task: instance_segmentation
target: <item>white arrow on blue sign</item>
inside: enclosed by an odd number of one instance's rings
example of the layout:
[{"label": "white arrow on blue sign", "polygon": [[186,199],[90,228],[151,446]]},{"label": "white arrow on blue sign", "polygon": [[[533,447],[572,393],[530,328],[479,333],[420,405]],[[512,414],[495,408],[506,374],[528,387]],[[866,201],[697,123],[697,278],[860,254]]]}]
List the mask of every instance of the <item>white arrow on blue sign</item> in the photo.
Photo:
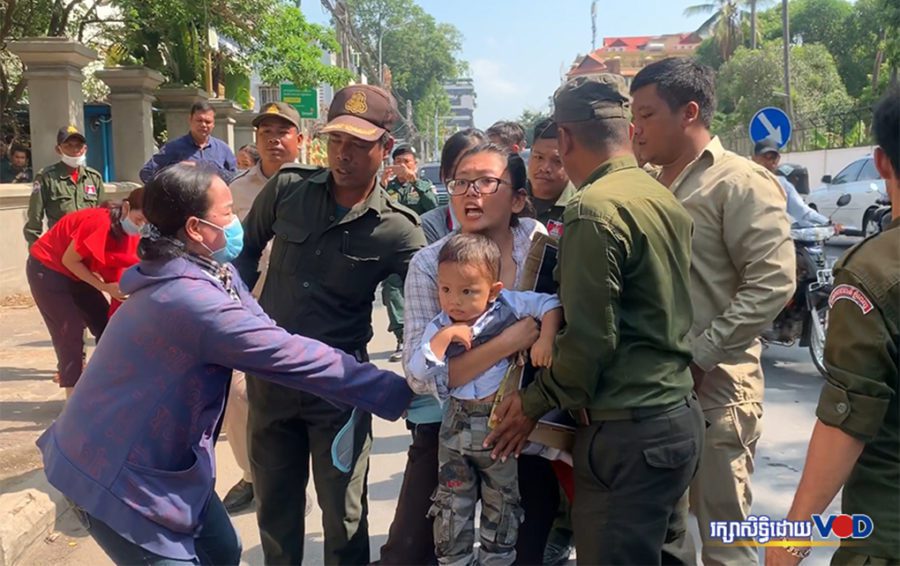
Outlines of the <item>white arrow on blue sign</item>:
[{"label": "white arrow on blue sign", "polygon": [[784,111],[775,107],[767,107],[759,110],[750,121],[749,132],[750,137],[753,142],[757,143],[766,139],[770,139],[778,144],[779,148],[784,147],[788,142],[792,132],[792,128],[790,120]]}]

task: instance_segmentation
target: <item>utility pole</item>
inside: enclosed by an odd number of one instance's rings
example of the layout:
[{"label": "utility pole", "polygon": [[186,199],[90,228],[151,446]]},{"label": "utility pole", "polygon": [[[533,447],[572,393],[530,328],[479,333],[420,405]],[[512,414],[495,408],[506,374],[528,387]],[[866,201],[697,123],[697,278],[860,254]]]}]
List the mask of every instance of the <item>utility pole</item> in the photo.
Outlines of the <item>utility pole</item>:
[{"label": "utility pole", "polygon": [[786,97],[786,106],[785,110],[790,120],[793,121],[791,97],[790,78],[790,34],[789,23],[788,0],[782,0],[783,45],[784,86]]},{"label": "utility pole", "polygon": [[439,159],[438,148],[440,144],[439,141],[439,110],[436,105],[434,117],[434,136],[433,157],[433,161],[438,161]]},{"label": "utility pole", "polygon": [[592,53],[596,48],[596,25],[597,5],[597,1],[593,0],[591,4],[591,15],[592,37]]}]

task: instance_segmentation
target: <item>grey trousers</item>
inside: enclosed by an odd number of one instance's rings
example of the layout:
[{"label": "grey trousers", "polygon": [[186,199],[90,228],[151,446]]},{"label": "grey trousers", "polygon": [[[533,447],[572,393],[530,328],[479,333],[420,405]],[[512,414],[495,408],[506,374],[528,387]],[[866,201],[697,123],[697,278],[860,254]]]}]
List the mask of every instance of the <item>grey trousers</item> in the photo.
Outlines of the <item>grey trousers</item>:
[{"label": "grey trousers", "polygon": [[439,564],[452,565],[472,564],[473,560],[475,506],[480,497],[482,504],[482,513],[479,532],[480,544],[477,563],[483,565],[511,565],[515,560],[517,535],[522,516],[517,476],[518,463],[514,457],[503,461],[491,459],[490,450],[481,446],[489,432],[488,422],[492,405],[451,399],[449,408],[445,413],[440,432],[438,484],[428,516],[434,518],[433,524],[436,556]]}]

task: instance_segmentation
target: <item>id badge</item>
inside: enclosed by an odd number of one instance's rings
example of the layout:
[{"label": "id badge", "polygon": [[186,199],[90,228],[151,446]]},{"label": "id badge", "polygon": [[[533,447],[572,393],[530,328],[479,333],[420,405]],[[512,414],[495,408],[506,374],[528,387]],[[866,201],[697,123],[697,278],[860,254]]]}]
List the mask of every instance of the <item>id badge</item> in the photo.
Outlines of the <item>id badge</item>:
[{"label": "id badge", "polygon": [[97,189],[95,185],[90,184],[86,184],[84,187],[85,198],[88,200],[97,200]]}]

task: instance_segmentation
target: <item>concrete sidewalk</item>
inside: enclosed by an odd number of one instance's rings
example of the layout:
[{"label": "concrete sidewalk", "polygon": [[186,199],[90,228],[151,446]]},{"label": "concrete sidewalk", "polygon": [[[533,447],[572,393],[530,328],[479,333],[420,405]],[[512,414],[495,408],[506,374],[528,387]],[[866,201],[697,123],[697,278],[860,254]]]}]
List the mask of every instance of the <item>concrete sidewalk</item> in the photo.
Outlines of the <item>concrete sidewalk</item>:
[{"label": "concrete sidewalk", "polygon": [[[33,442],[61,410],[64,394],[51,380],[55,369],[55,357],[40,316],[35,307],[0,307],[0,321],[8,333],[0,338],[0,532],[0,566],[16,564],[87,566],[112,564],[74,518],[56,492],[48,486],[40,468],[39,454]],[[805,349],[773,347],[764,352],[764,367],[767,379],[763,435],[757,450],[753,513],[781,519],[787,511],[802,470],[809,436],[815,419],[815,406],[822,383]],[[410,437],[402,422],[390,423],[375,419],[373,447],[369,477],[370,543],[373,559],[377,559],[380,546],[384,543],[395,510]],[[262,555],[253,507],[232,518],[244,544],[243,564],[262,564]],[[399,365],[386,362],[395,345],[393,337],[385,331],[387,324],[384,308],[375,308],[375,338],[369,346],[373,361],[385,368],[400,371]],[[217,491],[222,497],[241,476],[224,435],[217,447]],[[322,563],[321,513],[316,506],[307,521],[306,563]],[[826,565],[833,548],[816,547],[804,564]],[[838,512],[839,496],[828,512]],[[694,535],[698,526],[692,525]]]},{"label": "concrete sidewalk", "polygon": [[0,338],[0,518],[0,566],[15,564],[22,553],[43,537],[54,524],[58,514],[65,510],[61,495],[47,484],[43,474],[40,454],[34,442],[60,412],[65,398],[63,391],[51,380],[56,370],[56,360],[48,334],[38,311],[29,300],[19,298],[10,306],[0,306],[0,326],[5,332]]}]

